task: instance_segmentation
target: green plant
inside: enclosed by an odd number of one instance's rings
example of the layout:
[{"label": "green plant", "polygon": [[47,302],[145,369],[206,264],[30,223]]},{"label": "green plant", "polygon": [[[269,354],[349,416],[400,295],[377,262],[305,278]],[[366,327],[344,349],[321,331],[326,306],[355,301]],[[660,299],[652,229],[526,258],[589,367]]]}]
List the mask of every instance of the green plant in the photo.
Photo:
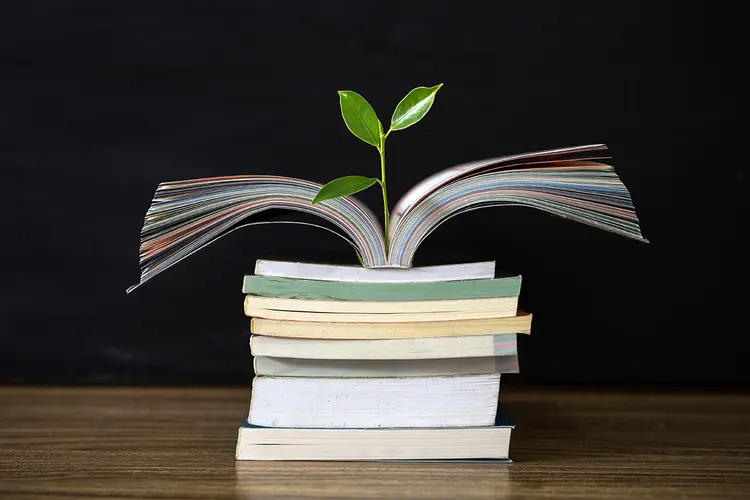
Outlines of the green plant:
[{"label": "green plant", "polygon": [[381,179],[354,175],[346,176],[332,180],[322,187],[313,199],[312,204],[339,197],[353,194],[368,188],[376,183],[380,185],[382,191],[384,215],[385,247],[388,252],[389,215],[390,216],[387,194],[385,159],[385,142],[391,132],[405,129],[413,125],[423,118],[431,108],[438,90],[442,87],[442,83],[432,87],[418,87],[409,92],[397,105],[392,116],[389,129],[384,134],[383,127],[371,105],[359,94],[350,90],[338,91],[342,116],[347,127],[358,138],[376,148],[380,154]]}]

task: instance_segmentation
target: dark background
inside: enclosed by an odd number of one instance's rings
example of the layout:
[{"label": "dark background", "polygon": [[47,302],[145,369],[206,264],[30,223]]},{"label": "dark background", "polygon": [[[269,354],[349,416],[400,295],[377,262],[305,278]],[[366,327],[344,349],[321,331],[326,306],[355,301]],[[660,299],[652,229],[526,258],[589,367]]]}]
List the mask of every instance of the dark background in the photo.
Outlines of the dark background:
[{"label": "dark background", "polygon": [[[239,231],[185,261],[128,296],[124,289],[138,281],[138,243],[143,217],[158,182],[204,176],[257,173],[295,176],[323,182],[344,174],[378,175],[377,152],[349,134],[340,117],[336,89],[351,89],[365,95],[385,122],[402,96],[415,86],[446,83],[425,121],[389,139],[388,173],[392,204],[413,184],[433,172],[465,161],[539,149],[602,142],[610,147],[615,168],[631,191],[649,246],[527,209],[505,208],[468,213],[447,223],[421,246],[414,265],[495,259],[499,269],[524,275],[521,305],[535,314],[533,334],[520,343],[522,372],[508,383],[746,385],[750,380],[742,323],[737,325],[743,249],[738,235],[747,228],[739,213],[747,163],[732,138],[737,119],[737,75],[745,61],[738,34],[739,13],[731,2],[529,1],[427,3],[421,2],[84,1],[5,2],[0,9],[0,166],[2,173],[0,316],[0,383],[249,383],[252,373],[247,345],[249,320],[242,313],[241,279],[259,257],[357,263],[352,251],[333,235],[307,228],[261,227]],[[378,212],[378,191],[370,190],[361,197]]]}]

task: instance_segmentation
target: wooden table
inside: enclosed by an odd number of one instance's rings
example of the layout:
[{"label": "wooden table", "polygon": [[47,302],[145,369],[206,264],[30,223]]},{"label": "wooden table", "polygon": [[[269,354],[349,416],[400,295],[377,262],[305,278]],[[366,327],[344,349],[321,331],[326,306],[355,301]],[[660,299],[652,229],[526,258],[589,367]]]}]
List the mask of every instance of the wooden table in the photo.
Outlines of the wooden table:
[{"label": "wooden table", "polygon": [[234,389],[70,388],[0,388],[0,498],[162,498],[185,499],[232,498],[261,499],[358,498],[415,498],[438,499],[571,497],[598,498],[750,498],[750,397],[736,394],[640,393],[514,389],[500,393],[508,414],[517,426],[510,445],[515,464],[432,464],[235,462],[233,455],[237,428],[248,408],[249,390]]}]

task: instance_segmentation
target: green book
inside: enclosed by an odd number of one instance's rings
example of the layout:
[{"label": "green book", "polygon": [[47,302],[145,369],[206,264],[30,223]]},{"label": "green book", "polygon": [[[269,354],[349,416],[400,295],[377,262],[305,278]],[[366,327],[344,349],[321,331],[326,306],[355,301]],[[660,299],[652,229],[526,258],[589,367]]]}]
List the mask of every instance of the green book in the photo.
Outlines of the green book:
[{"label": "green book", "polygon": [[321,281],[261,276],[245,275],[243,285],[243,294],[285,298],[350,301],[412,301],[516,297],[520,295],[521,276],[461,281],[410,283],[370,283]]}]

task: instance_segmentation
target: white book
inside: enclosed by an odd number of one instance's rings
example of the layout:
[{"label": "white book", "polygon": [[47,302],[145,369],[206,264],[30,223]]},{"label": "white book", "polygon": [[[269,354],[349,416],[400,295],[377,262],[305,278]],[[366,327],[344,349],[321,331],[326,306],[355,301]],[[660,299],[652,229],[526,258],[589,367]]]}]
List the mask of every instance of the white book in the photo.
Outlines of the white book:
[{"label": "white book", "polygon": [[352,360],[348,359],[334,360],[287,358],[264,356],[256,356],[253,361],[255,375],[260,376],[301,377],[352,377],[375,378],[465,375],[500,373],[519,373],[518,356],[505,356],[439,359],[399,360]]},{"label": "white book", "polygon": [[507,356],[517,354],[517,335],[505,334],[465,336],[392,339],[332,340],[299,338],[269,337],[253,335],[250,340],[250,348],[252,356],[269,356],[285,358],[319,359],[328,360],[407,360]]},{"label": "white book", "polygon": [[509,449],[512,425],[506,424],[488,427],[411,429],[288,429],[243,426],[239,430],[235,456],[237,460],[338,460],[470,460],[474,459],[509,460]]},{"label": "white book", "polygon": [[494,278],[495,270],[495,261],[406,268],[367,268],[360,266],[346,266],[279,261],[259,259],[256,263],[254,274],[260,276],[302,279],[325,281],[337,281],[371,283],[408,283],[489,279]]},{"label": "white book", "polygon": [[256,377],[253,382],[248,424],[265,427],[323,428],[378,428],[401,427],[407,428],[489,426],[494,424],[497,412],[500,374],[437,377],[381,378],[324,378]]}]

